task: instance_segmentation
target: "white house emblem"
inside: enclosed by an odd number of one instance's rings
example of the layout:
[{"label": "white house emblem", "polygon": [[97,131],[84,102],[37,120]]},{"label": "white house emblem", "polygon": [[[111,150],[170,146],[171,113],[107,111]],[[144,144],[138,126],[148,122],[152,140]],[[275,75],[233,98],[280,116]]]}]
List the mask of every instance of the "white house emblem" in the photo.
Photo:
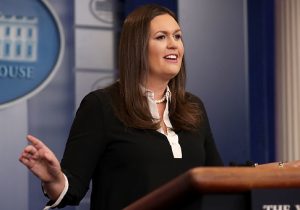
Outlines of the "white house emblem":
[{"label": "white house emblem", "polygon": [[2,0],[0,11],[0,108],[6,107],[18,101],[29,98],[38,92],[49,83],[61,61],[64,49],[64,37],[61,25],[56,15],[47,1],[33,0],[19,1],[21,0]]}]

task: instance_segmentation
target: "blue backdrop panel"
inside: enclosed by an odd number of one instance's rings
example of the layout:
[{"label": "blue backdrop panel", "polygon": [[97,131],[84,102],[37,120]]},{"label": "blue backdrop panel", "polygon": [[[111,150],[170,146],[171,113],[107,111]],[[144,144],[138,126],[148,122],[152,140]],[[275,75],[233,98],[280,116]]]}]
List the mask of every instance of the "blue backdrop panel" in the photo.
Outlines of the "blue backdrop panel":
[{"label": "blue backdrop panel", "polygon": [[243,162],[250,159],[249,124],[249,95],[248,84],[247,47],[247,1],[235,0],[228,0],[224,1],[214,0],[192,0],[188,1],[180,0],[178,8],[179,18],[182,25],[186,52],[185,56],[186,60],[188,76],[187,85],[188,89],[201,98],[206,106],[213,133],[222,157],[227,165],[230,161]]}]

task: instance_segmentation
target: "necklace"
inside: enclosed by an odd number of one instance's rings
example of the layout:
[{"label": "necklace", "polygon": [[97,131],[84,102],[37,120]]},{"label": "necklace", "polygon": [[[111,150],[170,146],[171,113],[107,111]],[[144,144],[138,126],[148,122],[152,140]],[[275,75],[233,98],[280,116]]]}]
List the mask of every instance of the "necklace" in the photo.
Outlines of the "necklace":
[{"label": "necklace", "polygon": [[154,100],[156,104],[158,104],[162,103],[166,101],[166,95],[164,95],[161,99],[155,100]]}]

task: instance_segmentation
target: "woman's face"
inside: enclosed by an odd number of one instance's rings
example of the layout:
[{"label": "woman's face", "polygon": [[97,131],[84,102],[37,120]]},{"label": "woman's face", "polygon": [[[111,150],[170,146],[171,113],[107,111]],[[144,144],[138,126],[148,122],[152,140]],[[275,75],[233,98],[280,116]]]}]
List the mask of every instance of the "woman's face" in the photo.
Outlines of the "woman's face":
[{"label": "woman's face", "polygon": [[160,81],[167,82],[175,76],[177,75],[181,67],[184,52],[184,48],[182,40],[182,33],[178,24],[174,18],[168,14],[164,14],[154,17],[150,23],[150,34],[148,44],[148,54],[149,74],[147,78],[147,83],[155,83]]}]

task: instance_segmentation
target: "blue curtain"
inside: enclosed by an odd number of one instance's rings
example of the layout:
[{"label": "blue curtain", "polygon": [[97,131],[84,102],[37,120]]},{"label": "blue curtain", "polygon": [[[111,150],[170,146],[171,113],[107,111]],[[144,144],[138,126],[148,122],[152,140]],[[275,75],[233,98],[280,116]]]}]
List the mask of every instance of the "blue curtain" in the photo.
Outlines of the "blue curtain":
[{"label": "blue curtain", "polygon": [[249,75],[250,97],[250,117],[251,149],[251,156],[252,160],[261,163],[274,161],[275,157],[275,110],[274,99],[275,85],[274,44],[275,31],[274,28],[274,0],[248,0],[248,15],[249,59]]}]

